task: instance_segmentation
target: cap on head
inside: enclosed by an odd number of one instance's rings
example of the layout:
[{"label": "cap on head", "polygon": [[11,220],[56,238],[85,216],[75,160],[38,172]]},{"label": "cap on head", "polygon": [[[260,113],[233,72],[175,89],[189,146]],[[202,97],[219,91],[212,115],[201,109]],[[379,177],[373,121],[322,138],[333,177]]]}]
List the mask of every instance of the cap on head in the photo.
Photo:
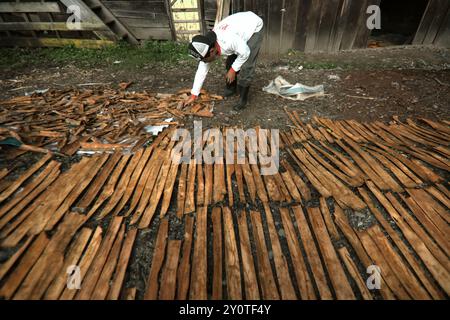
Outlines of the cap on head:
[{"label": "cap on head", "polygon": [[194,58],[200,61],[201,60],[208,57],[210,50],[214,45],[216,41],[216,35],[213,31],[209,31],[204,35],[197,35],[193,37],[191,42],[189,45],[189,55]]}]

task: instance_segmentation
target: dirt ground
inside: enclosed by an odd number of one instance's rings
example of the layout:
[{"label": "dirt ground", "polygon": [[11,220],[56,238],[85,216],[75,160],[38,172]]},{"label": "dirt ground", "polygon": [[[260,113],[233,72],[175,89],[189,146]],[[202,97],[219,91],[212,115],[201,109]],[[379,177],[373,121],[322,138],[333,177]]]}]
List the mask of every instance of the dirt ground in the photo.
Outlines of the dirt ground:
[{"label": "dirt ground", "polygon": [[[426,117],[432,119],[448,119],[450,112],[450,50],[427,47],[408,46],[348,51],[334,54],[317,53],[311,54],[292,53],[279,58],[261,57],[250,93],[250,103],[247,109],[239,113],[233,112],[232,107],[237,100],[237,96],[214,106],[215,117],[211,119],[203,119],[203,127],[223,125],[250,127],[258,125],[264,128],[282,128],[291,123],[282,108],[296,109],[306,122],[315,115],[335,119],[356,119],[362,121],[371,121],[375,120],[388,121],[395,115],[402,117]],[[183,65],[176,65],[169,67],[156,66],[151,63],[140,69],[120,67],[120,63],[105,67],[82,68],[72,64],[60,65],[44,65],[31,69],[27,68],[17,69],[8,68],[0,69],[0,99],[23,94],[36,90],[72,86],[82,88],[118,87],[117,83],[134,81],[129,90],[170,93],[191,87],[196,68],[194,63],[187,62]],[[325,96],[311,99],[302,102],[286,100],[263,92],[262,88],[279,75],[292,83],[299,82],[309,86],[321,84],[325,85]],[[208,91],[221,94],[224,86],[224,74],[223,65],[221,61],[214,64],[203,87]],[[187,119],[185,124],[190,125],[193,119]]]}]

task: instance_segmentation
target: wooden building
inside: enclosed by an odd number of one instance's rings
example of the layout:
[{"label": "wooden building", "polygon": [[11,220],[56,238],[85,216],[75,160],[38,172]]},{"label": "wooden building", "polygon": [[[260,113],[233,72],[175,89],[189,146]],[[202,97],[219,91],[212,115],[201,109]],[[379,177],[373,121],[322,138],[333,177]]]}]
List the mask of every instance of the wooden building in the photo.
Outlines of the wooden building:
[{"label": "wooden building", "polygon": [[[263,0],[74,0],[46,1],[7,0],[0,2],[0,46],[59,46],[69,44],[86,47],[95,47],[111,43],[120,39],[136,44],[146,40],[184,40],[195,34],[211,29],[216,21],[232,13],[251,10],[261,16],[265,23],[265,38],[262,51],[269,54],[285,53],[289,48],[306,52],[344,50],[377,46],[407,44],[420,44],[450,47],[450,0]],[[379,5],[381,14],[381,29],[370,30],[367,26],[367,20],[373,13],[367,9],[373,5]],[[81,18],[80,24],[74,24],[77,13]]]}]

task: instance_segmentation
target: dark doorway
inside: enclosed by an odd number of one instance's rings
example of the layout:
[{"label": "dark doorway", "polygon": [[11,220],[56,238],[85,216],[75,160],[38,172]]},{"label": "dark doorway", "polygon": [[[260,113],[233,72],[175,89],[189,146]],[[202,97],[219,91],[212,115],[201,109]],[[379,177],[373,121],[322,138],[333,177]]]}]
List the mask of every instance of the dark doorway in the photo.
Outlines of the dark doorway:
[{"label": "dark doorway", "polygon": [[369,47],[381,47],[397,45],[404,45],[411,44],[426,8],[429,0],[381,0],[380,6],[381,14],[381,30],[374,29],[369,39]]}]

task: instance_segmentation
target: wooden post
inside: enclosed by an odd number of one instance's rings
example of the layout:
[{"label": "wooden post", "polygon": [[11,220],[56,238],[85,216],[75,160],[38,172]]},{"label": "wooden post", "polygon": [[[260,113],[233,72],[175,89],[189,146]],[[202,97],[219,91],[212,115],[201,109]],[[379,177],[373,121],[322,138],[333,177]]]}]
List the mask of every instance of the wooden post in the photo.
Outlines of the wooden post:
[{"label": "wooden post", "polygon": [[231,4],[230,0],[217,0],[217,11],[215,23],[216,24],[218,23],[229,15],[230,9],[230,4]]},{"label": "wooden post", "polygon": [[177,1],[169,0],[165,0],[164,3],[168,17],[170,29],[171,29],[172,40],[175,41],[177,40],[176,32],[173,20],[172,5]]}]

